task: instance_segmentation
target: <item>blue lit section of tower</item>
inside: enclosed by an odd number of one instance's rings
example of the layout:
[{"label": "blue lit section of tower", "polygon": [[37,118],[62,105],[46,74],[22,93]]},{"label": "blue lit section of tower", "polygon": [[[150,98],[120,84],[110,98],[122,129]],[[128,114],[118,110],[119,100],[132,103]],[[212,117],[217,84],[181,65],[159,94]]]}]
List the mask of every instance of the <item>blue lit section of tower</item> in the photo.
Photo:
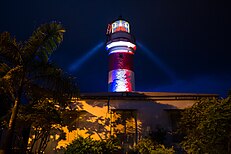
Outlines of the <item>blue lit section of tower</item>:
[{"label": "blue lit section of tower", "polygon": [[135,81],[133,63],[133,58],[135,50],[136,50],[135,39],[130,33],[130,27],[129,23],[125,20],[121,19],[118,19],[108,25],[107,34],[107,38],[106,49],[108,53],[109,59],[109,63],[108,84],[108,91],[111,92],[128,92],[135,91]]}]

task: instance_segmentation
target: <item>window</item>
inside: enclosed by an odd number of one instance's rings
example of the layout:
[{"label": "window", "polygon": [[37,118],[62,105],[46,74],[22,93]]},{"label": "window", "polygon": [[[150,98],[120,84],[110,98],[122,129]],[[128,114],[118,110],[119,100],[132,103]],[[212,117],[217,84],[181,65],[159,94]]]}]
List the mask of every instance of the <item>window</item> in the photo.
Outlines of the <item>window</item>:
[{"label": "window", "polygon": [[113,135],[117,136],[120,140],[121,144],[123,147],[127,147],[136,145],[138,137],[137,118],[137,110],[133,109],[113,109],[111,113],[111,135]]}]

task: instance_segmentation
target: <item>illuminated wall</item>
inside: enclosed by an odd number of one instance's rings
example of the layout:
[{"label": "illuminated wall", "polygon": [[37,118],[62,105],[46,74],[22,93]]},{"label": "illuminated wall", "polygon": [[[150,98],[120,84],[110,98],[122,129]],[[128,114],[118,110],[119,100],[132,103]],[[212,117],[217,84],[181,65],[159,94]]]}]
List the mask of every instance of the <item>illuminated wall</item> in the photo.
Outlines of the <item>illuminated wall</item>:
[{"label": "illuminated wall", "polygon": [[133,64],[133,60],[134,52],[136,49],[135,41],[134,37],[130,34],[130,27],[128,22],[124,20],[117,20],[108,25],[107,34],[107,40],[106,49],[108,52],[109,58],[108,89],[109,92],[128,92],[135,91],[135,81]]},{"label": "illuminated wall", "polygon": [[[116,93],[89,93],[81,94],[81,99],[77,98],[72,98],[69,108],[67,107],[71,111],[66,114],[68,115],[63,115],[63,126],[58,125],[54,125],[50,133],[49,142],[44,153],[55,154],[60,154],[64,153],[63,149],[77,137],[82,136],[86,138],[90,137],[96,140],[102,140],[107,139],[112,136],[113,136],[120,140],[120,144],[123,148],[135,146],[140,139],[148,136],[152,133],[157,131],[156,127],[162,128],[168,132],[166,135],[166,141],[169,143],[174,142],[173,137],[177,122],[177,120],[174,115],[184,109],[190,107],[200,99],[205,98],[212,98],[217,97],[217,95],[207,94],[174,93],[149,92],[121,92]],[[29,140],[29,145],[32,145],[36,134],[40,133],[40,127],[36,132],[32,127],[31,136]],[[33,152],[37,150],[40,145],[40,141],[37,140]],[[78,114],[75,112],[78,111]]]}]

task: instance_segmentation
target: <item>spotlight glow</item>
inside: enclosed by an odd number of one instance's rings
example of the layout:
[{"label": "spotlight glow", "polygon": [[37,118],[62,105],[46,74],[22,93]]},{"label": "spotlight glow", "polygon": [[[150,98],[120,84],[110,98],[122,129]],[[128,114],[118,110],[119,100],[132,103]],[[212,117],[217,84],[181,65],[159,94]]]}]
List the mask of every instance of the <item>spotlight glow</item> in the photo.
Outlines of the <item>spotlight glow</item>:
[{"label": "spotlight glow", "polygon": [[98,44],[87,53],[85,55],[78,59],[73,63],[69,66],[69,71],[73,72],[74,71],[78,71],[78,70],[84,63],[85,62],[91,57],[102,47],[103,47],[104,43],[105,42],[101,42]]},{"label": "spotlight glow", "polygon": [[152,61],[153,62],[158,66],[159,66],[159,67],[172,81],[176,81],[177,79],[177,78],[174,72],[168,67],[167,66],[167,65],[163,63],[164,62],[159,59],[161,58],[159,58],[155,55],[153,51],[150,50],[141,43],[139,42],[137,42],[137,44],[143,52],[144,53],[148,56],[146,57],[149,57]]}]

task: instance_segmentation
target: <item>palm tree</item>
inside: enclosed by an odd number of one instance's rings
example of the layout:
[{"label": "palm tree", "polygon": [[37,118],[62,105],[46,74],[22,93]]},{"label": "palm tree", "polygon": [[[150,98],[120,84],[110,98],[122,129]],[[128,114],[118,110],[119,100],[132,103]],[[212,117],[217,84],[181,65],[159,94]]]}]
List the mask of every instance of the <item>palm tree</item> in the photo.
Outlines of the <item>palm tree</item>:
[{"label": "palm tree", "polygon": [[[5,140],[4,149],[9,153],[12,148],[12,140],[19,107],[22,103],[27,103],[34,102],[42,97],[46,97],[51,98],[55,100],[64,98],[65,97],[71,97],[72,94],[76,92],[76,86],[73,79],[66,74],[60,69],[53,65],[49,59],[49,56],[53,53],[63,40],[63,34],[65,31],[61,24],[56,22],[51,22],[51,23],[42,25],[35,30],[32,35],[27,41],[23,42],[17,42],[15,38],[11,37],[9,33],[7,32],[0,34],[0,92],[5,94],[12,100],[13,104],[11,115],[8,126],[7,135]],[[26,100],[26,102],[22,101]]]}]

